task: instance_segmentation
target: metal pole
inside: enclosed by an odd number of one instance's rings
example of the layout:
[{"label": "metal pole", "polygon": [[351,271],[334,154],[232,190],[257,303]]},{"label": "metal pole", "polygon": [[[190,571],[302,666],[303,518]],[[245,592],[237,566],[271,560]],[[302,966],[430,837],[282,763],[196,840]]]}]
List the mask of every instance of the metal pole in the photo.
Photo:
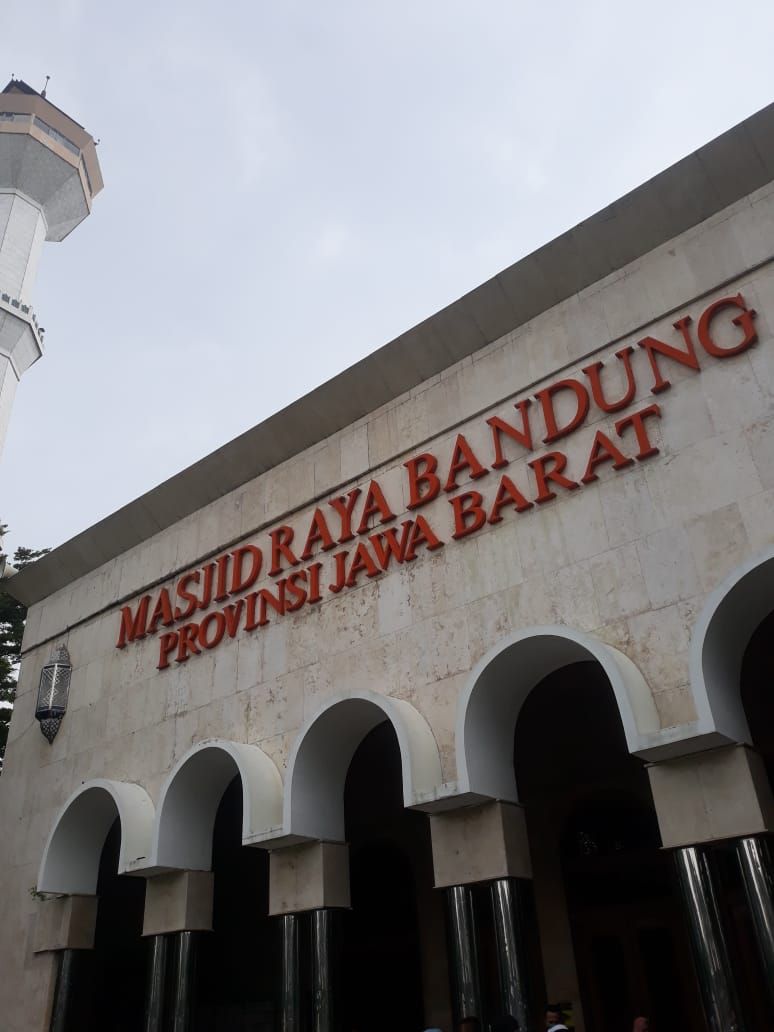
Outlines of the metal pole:
[{"label": "metal pole", "polygon": [[769,843],[766,839],[750,837],[738,840],[736,844],[736,851],[740,865],[749,907],[770,995],[774,1003],[774,875],[772,869],[772,859]]},{"label": "metal pole", "polygon": [[195,988],[195,958],[196,933],[191,931],[182,931],[175,934],[175,963],[172,1032],[190,1032],[194,1007],[193,996]]},{"label": "metal pole", "polygon": [[281,952],[281,990],[280,1013],[280,1032],[301,1032],[301,994],[299,948],[299,917],[295,914],[284,914],[280,918]]},{"label": "metal pole", "polygon": [[526,1030],[532,1028],[534,1024],[529,1003],[527,961],[524,933],[523,885],[515,879],[503,878],[491,882],[490,889],[491,893],[498,966],[501,1014],[515,1018],[520,1028]]},{"label": "metal pole", "polygon": [[144,1022],[144,1032],[163,1032],[168,942],[166,935],[161,934],[150,937],[148,944],[149,953]]},{"label": "metal pole", "polygon": [[312,922],[311,931],[313,994],[313,1017],[312,1026],[313,1032],[333,1032],[335,1015],[334,1008],[333,963],[333,935],[334,913],[331,909],[318,909],[312,912]]},{"label": "metal pole", "polygon": [[695,964],[705,1015],[710,1032],[744,1032],[744,1025],[737,997],[717,901],[714,891],[707,855],[697,847],[687,847],[675,850],[675,860],[688,920]]},{"label": "metal pole", "polygon": [[70,1025],[70,1011],[77,965],[76,950],[72,949],[60,950],[59,965],[50,1028],[50,1032],[68,1032]]},{"label": "metal pole", "polygon": [[453,979],[453,1007],[456,1023],[472,1017],[482,1021],[480,985],[479,980],[476,936],[471,889],[464,884],[447,888],[447,908],[449,932],[449,946]]}]

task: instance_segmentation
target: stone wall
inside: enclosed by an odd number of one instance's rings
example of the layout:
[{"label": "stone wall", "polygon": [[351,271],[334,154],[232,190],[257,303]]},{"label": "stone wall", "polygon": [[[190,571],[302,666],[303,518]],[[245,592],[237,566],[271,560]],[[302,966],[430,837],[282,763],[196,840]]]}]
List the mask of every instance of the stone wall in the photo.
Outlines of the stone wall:
[{"label": "stone wall", "polygon": [[[440,749],[445,781],[456,780],[454,731],[458,696],[476,662],[506,634],[532,625],[563,624],[613,645],[636,663],[649,684],[664,729],[696,718],[687,668],[690,634],[706,597],[735,566],[774,543],[774,322],[774,268],[769,245],[774,238],[774,184],[537,318],[357,423],[182,521],[31,609],[0,797],[4,890],[0,903],[0,952],[8,961],[0,1002],[9,1029],[32,1028],[15,1015],[13,999],[43,999],[51,962],[32,959],[27,941],[38,863],[56,811],[81,782],[99,776],[140,783],[156,800],[163,777],[194,742],[213,737],[258,744],[283,771],[297,731],[331,696],[367,689],[410,701],[430,724]],[[445,494],[421,510],[446,544],[336,595],[221,642],[217,648],[159,672],[157,635],[116,650],[120,605],[155,590],[234,544],[262,539],[277,522],[296,527],[302,539],[315,505],[377,478],[399,522],[409,516],[405,460],[424,450],[434,452],[445,470],[458,433],[463,433],[483,463],[491,463],[490,414],[513,420],[513,403],[595,361],[614,362],[613,353],[649,334],[679,346],[673,321],[688,313],[696,320],[712,299],[740,293],[757,312],[758,343],[740,355],[719,360],[698,349],[700,374],[665,360],[673,387],[654,399],[646,354],[635,347],[638,396],[624,412],[608,416],[592,407],[584,427],[555,445],[567,453],[569,474],[580,479],[597,428],[616,440],[614,422],[656,400],[663,410],[650,435],[661,454],[619,470],[601,466],[598,480],[520,514],[503,510],[503,521],[453,542],[452,509]],[[62,641],[74,661],[69,711],[52,746],[43,740],[33,716],[40,666]],[[459,475],[459,492],[474,487],[490,500],[502,471],[519,484],[530,484],[529,456],[507,441],[511,465],[469,484]],[[22,968],[30,986],[19,989]]]}]

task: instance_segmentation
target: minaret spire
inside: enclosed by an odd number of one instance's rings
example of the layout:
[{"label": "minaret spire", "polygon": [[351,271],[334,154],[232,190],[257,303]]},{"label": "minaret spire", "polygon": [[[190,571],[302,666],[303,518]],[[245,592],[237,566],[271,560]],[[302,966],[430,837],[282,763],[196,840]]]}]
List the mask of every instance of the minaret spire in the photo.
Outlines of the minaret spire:
[{"label": "minaret spire", "polygon": [[0,453],[3,445],[17,383],[24,372],[43,354],[43,334],[30,303],[43,241],[62,241],[90,212],[93,198],[102,188],[103,182],[92,136],[45,97],[49,76],[41,94],[14,75],[0,94]]}]

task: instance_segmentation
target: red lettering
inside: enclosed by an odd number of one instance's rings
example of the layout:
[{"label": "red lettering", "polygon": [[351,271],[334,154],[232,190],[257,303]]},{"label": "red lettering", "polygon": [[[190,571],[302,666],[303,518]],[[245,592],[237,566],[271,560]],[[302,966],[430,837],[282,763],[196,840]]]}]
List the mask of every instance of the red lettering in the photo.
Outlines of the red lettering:
[{"label": "red lettering", "polygon": [[354,535],[351,525],[353,509],[356,502],[361,493],[360,488],[354,488],[345,498],[344,496],[329,500],[329,505],[331,505],[340,517],[341,525],[341,532],[337,542],[344,543],[353,539]]},{"label": "red lettering", "polygon": [[[570,491],[579,488],[578,483],[562,475],[567,463],[566,455],[558,451],[552,451],[528,463],[534,472],[538,490],[535,500],[537,504],[542,504],[556,497],[556,493],[547,486],[549,481]],[[553,468],[547,468],[550,462]]]},{"label": "red lettering", "polygon": [[195,572],[184,575],[177,584],[176,593],[178,598],[185,600],[188,604],[184,610],[177,606],[175,610],[175,619],[187,619],[193,614],[197,607],[198,603],[198,596],[187,590],[189,583],[198,583],[200,579],[200,571]]},{"label": "red lettering", "polygon": [[613,468],[617,470],[633,464],[634,460],[624,455],[610,440],[603,432],[598,430],[595,435],[585,473],[581,478],[582,483],[587,484],[599,479],[595,468],[606,462],[612,462]]},{"label": "red lettering", "polygon": [[124,648],[128,642],[132,642],[138,639],[143,639],[147,633],[147,622],[148,612],[151,596],[145,594],[137,605],[137,611],[134,615],[130,606],[123,607],[121,611],[121,620],[118,639],[116,647],[120,649]]},{"label": "red lettering", "polygon": [[318,563],[313,564],[308,568],[309,582],[309,589],[307,599],[308,604],[314,604],[320,602],[322,598],[320,587],[320,574],[322,567],[322,563]]},{"label": "red lettering", "polygon": [[513,506],[518,513],[524,512],[533,507],[533,503],[527,500],[508,476],[503,475],[498,486],[497,493],[488,518],[489,524],[495,524],[502,521],[501,509],[507,506]]},{"label": "red lettering", "polygon": [[633,401],[636,391],[636,383],[631,364],[632,347],[628,346],[615,353],[615,357],[623,363],[627,380],[627,387],[623,396],[615,402],[610,402],[606,400],[602,386],[600,373],[604,364],[601,360],[581,369],[589,381],[594,402],[603,412],[610,413],[618,411],[628,406]]},{"label": "red lettering", "polygon": [[361,571],[365,570],[367,577],[372,578],[378,575],[382,572],[377,566],[370,554],[367,544],[361,541],[356,548],[345,583],[347,587],[353,587],[357,582],[358,575]]},{"label": "red lettering", "polygon": [[313,515],[309,531],[304,548],[300,556],[304,560],[310,559],[314,552],[314,547],[319,541],[323,550],[327,550],[336,546],[332,537],[323,513],[320,508],[316,508]]},{"label": "red lettering", "polygon": [[228,568],[231,556],[228,554],[218,558],[216,562],[217,573],[216,592],[214,596],[214,601],[219,602],[223,602],[227,598],[229,593],[226,587]]},{"label": "red lettering", "polygon": [[505,434],[525,448],[528,452],[533,450],[533,439],[528,416],[528,410],[531,404],[531,399],[524,399],[513,405],[520,412],[522,419],[521,430],[496,416],[491,417],[486,420],[491,429],[495,453],[495,459],[492,465],[492,469],[499,469],[509,464],[503,453],[501,435]]},{"label": "red lettering", "polygon": [[[741,293],[735,296],[719,299],[712,303],[701,316],[698,325],[698,339],[707,353],[715,357],[724,358],[738,354],[754,344],[758,338],[754,323],[754,319],[757,314],[755,310],[747,307]],[[738,309],[741,313],[732,319],[733,325],[742,329],[743,337],[740,343],[730,347],[721,347],[713,339],[710,331],[712,322],[717,314],[728,308]]]},{"label": "red lettering", "polygon": [[[537,392],[535,397],[541,404],[547,431],[547,435],[543,439],[544,443],[550,443],[567,435],[579,426],[586,417],[589,407],[589,396],[587,390],[579,381],[572,379],[565,379]],[[573,417],[562,427],[558,425],[554,407],[554,397],[561,391],[569,391],[575,395],[576,403],[576,411]]]},{"label": "red lettering", "polygon": [[672,325],[681,332],[686,345],[685,351],[650,336],[644,338],[638,342],[638,347],[645,349],[654,375],[654,383],[650,393],[659,393],[671,387],[671,381],[662,376],[656,357],[657,353],[697,372],[700,368],[689,328],[691,321],[690,316],[685,316]]},{"label": "red lettering", "polygon": [[299,566],[299,561],[289,547],[294,537],[294,532],[292,528],[286,525],[282,525],[270,532],[271,548],[271,567],[269,571],[269,576],[275,576],[283,570],[282,562],[283,557],[291,566]]},{"label": "red lettering", "polygon": [[[247,545],[238,548],[232,553],[233,561],[232,576],[230,594],[238,594],[253,586],[258,577],[262,566],[262,552],[257,546]],[[251,562],[249,572],[245,575],[243,565],[246,556],[250,556]]]},{"label": "red lettering", "polygon": [[437,460],[435,456],[428,452],[415,457],[404,463],[409,475],[409,496],[408,509],[413,509],[423,506],[437,497],[440,490],[440,480],[435,472],[437,468]]},{"label": "red lettering", "polygon": [[179,633],[178,646],[176,658],[176,662],[181,663],[186,661],[189,657],[189,653],[197,655],[201,654],[197,641],[199,627],[197,623],[192,622],[181,626]]},{"label": "red lettering", "polygon": [[293,573],[289,575],[286,581],[286,589],[294,601],[286,601],[285,612],[295,612],[303,606],[307,599],[306,584],[307,576],[306,571],[302,570]]},{"label": "red lettering", "polygon": [[345,563],[349,552],[345,551],[334,554],[335,572],[335,581],[329,585],[329,590],[333,593],[337,593],[341,591],[345,585],[346,580],[345,567]]},{"label": "red lettering", "polygon": [[169,658],[170,654],[177,646],[179,636],[177,632],[164,632],[159,639],[160,644],[159,661],[156,668],[160,670],[165,669],[169,666]]},{"label": "red lettering", "polygon": [[455,529],[452,535],[453,539],[461,539],[479,530],[486,521],[486,514],[482,506],[483,498],[479,491],[467,491],[449,500],[453,508]]},{"label": "red lettering", "polygon": [[426,519],[418,514],[410,530],[409,539],[405,555],[405,561],[409,562],[416,559],[416,549],[421,545],[425,545],[428,551],[433,551],[444,546],[443,542],[436,536]]},{"label": "red lettering", "polygon": [[373,535],[369,539],[377,559],[383,570],[387,569],[393,556],[397,563],[403,563],[405,558],[406,550],[413,521],[409,520],[401,523],[401,536],[399,542],[395,527]]},{"label": "red lettering", "polygon": [[372,516],[379,515],[379,523],[385,523],[395,518],[394,514],[390,509],[380,486],[376,481],[371,481],[365,499],[364,508],[357,531],[358,535],[364,534],[369,528],[369,521]]},{"label": "red lettering", "polygon": [[215,564],[211,563],[203,568],[204,580],[202,591],[202,599],[197,601],[197,608],[203,610],[209,607],[212,597],[213,576],[215,568]]},{"label": "red lettering", "polygon": [[[285,599],[286,579],[276,582],[277,595],[275,596],[269,589],[265,588],[253,593],[247,597],[248,608],[245,629],[251,631],[268,624],[268,606],[280,615],[284,615],[285,609]],[[258,610],[258,617],[256,621],[256,603]]]},{"label": "red lettering", "polygon": [[224,616],[227,632],[230,638],[234,638],[238,629],[241,614],[244,604],[244,600],[240,599],[236,604],[231,603],[224,608]]},{"label": "red lettering", "polygon": [[[201,622],[199,627],[198,640],[205,649],[212,649],[220,643],[225,633],[226,627],[226,623],[225,618],[222,612],[216,611],[207,615]],[[212,637],[208,636],[209,628],[214,625],[216,630]]]},{"label": "red lettering", "polygon": [[456,476],[464,470],[470,470],[470,478],[474,480],[486,475],[489,471],[480,463],[464,435],[458,434],[455,442],[447,478],[444,488],[444,492],[451,492],[457,488]]},{"label": "red lettering", "polygon": [[648,437],[645,425],[645,420],[650,417],[660,418],[661,410],[659,404],[653,404],[616,422],[615,429],[619,437],[623,437],[623,431],[630,427],[634,428],[639,450],[635,457],[639,462],[659,453],[659,448],[652,444]]},{"label": "red lettering", "polygon": [[159,623],[165,626],[171,626],[175,621],[168,590],[164,588],[160,591],[158,599],[151,616],[147,629],[149,633],[155,633]]}]

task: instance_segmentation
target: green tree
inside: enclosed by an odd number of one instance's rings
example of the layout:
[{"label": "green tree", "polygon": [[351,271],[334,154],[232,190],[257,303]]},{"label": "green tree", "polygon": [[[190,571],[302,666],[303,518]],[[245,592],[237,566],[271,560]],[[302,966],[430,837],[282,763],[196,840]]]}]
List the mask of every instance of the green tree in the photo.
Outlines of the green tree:
[{"label": "green tree", "polygon": [[[17,681],[17,674],[26,615],[26,607],[5,592],[0,592],[0,772],[2,767],[15,694]],[[24,547],[17,548],[11,561],[13,566],[20,569],[47,553],[49,549],[34,550]],[[8,528],[0,522],[0,541]]]}]

